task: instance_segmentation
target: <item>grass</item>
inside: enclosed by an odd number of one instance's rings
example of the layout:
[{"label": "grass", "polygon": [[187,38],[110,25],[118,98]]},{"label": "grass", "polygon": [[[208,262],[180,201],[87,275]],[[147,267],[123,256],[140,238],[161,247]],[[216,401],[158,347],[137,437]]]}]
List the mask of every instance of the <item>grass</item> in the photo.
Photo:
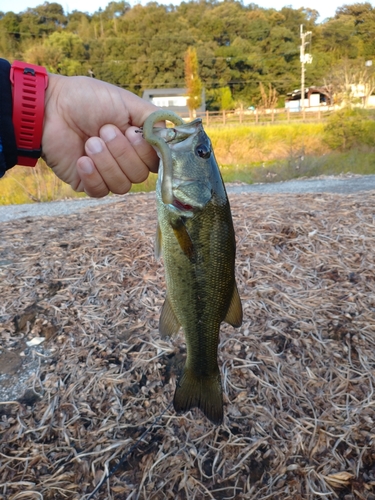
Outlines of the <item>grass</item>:
[{"label": "grass", "polygon": [[[5,176],[0,180],[0,205],[19,204],[23,204],[37,202],[46,202],[56,200],[87,197],[85,193],[77,193],[68,185],[56,177],[56,175],[47,167],[43,161],[39,161],[35,168],[30,168],[17,166],[6,172]],[[138,184],[133,184],[131,192],[147,192],[155,190],[157,175],[151,173],[149,177],[145,182]]]},{"label": "grass", "polygon": [[211,139],[219,165],[225,182],[244,182],[249,183],[282,181],[302,177],[310,177],[324,175],[336,175],[349,172],[362,175],[375,173],[375,164],[374,147],[369,146],[369,136],[374,136],[370,132],[374,123],[370,121],[364,121],[363,131],[368,129],[370,133],[364,133],[362,137],[364,144],[358,144],[349,151],[331,150],[326,141],[325,125],[321,123],[308,123],[256,126],[246,126],[208,127],[207,132]]},{"label": "grass", "polygon": [[277,182],[304,177],[315,177],[323,175],[338,175],[348,173],[363,175],[375,174],[375,157],[373,152],[365,151],[352,150],[348,152],[334,152],[321,156],[303,156],[291,157],[282,160],[249,166],[248,168],[232,168],[224,167],[222,170],[224,179],[228,182],[241,182],[256,183]]},{"label": "grass", "polygon": [[273,125],[257,126],[219,127],[207,128],[207,132],[211,139],[217,160],[222,165],[230,165],[247,166],[261,162],[267,162],[287,158],[292,155],[294,156],[310,154],[326,154],[329,150],[328,146],[323,142],[323,135],[324,125],[320,123],[305,124]]},{"label": "grass", "polygon": [[[367,137],[363,137],[364,145],[358,145],[349,151],[343,152],[331,150],[326,141],[325,128],[324,123],[289,123],[291,124],[259,125],[245,125],[207,126],[206,130],[212,142],[216,157],[225,182],[243,182],[248,183],[281,181],[305,176],[336,175],[341,173],[370,174],[375,173],[375,164],[374,147],[369,145]],[[7,172],[1,181],[0,205],[31,203],[86,196],[84,193],[76,193],[67,185],[60,181],[41,160],[35,169],[16,167]],[[132,192],[154,191],[157,175],[151,174],[145,183],[133,185]],[[363,122],[371,127],[374,123],[368,120]]]},{"label": "grass", "polygon": [[77,193],[68,185],[64,183],[47,167],[43,161],[39,161],[37,167],[33,168],[23,167],[17,166],[6,172],[5,176],[0,180],[1,189],[0,192],[0,205],[17,204],[22,204],[36,202],[43,202],[61,199],[86,196],[84,193]]},{"label": "grass", "polygon": [[154,191],[156,187],[157,175],[157,174],[150,173],[149,176],[146,181],[139,184],[133,184],[131,190],[131,192],[135,193],[138,192],[147,192]]}]

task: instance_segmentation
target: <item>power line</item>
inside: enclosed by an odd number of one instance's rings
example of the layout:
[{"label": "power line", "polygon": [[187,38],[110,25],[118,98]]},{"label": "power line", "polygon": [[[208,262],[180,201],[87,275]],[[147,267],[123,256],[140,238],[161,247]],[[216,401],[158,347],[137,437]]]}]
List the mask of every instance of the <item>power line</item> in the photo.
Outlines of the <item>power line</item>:
[{"label": "power line", "polygon": [[[225,85],[228,86],[238,86],[248,84],[246,85],[252,84],[253,86],[257,86],[261,83],[266,84],[270,83],[274,84],[285,85],[290,85],[293,83],[298,84],[298,76],[297,76],[288,80],[281,80],[270,78],[246,80],[242,81],[229,81],[223,82],[219,80],[206,81],[202,80],[202,83],[207,87],[217,87]],[[185,88],[185,84],[181,81],[175,82],[145,82],[123,82],[120,84],[115,84],[118,86],[124,88],[136,87],[149,88],[160,88],[164,87],[169,88],[172,86],[176,88]]]}]

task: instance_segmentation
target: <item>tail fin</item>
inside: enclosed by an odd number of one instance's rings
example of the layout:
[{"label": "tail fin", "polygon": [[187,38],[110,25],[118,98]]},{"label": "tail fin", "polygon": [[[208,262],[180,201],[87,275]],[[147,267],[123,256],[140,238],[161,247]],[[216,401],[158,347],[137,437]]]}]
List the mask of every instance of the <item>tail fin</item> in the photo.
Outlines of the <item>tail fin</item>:
[{"label": "tail fin", "polygon": [[185,367],[176,388],[173,404],[176,412],[184,412],[196,407],[202,410],[207,418],[217,425],[221,424],[223,420],[223,406],[221,380],[219,371],[215,374],[209,377],[198,377],[192,373],[189,369]]}]

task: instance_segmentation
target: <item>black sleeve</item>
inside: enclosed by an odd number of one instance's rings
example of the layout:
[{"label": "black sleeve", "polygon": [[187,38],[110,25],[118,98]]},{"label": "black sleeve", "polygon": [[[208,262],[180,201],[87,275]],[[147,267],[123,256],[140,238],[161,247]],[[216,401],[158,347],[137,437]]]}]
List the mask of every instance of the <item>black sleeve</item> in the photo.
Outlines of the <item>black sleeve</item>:
[{"label": "black sleeve", "polygon": [[3,59],[0,59],[0,178],[4,175],[6,170],[14,166],[17,162],[17,150],[13,124],[12,119],[12,97],[10,77],[10,66],[9,62]]}]

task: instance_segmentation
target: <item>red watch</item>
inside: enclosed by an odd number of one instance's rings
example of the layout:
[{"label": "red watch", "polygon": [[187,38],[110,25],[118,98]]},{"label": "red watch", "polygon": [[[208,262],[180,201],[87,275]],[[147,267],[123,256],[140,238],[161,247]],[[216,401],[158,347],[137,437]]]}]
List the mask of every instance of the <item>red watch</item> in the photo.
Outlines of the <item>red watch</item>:
[{"label": "red watch", "polygon": [[27,166],[35,166],[42,153],[41,146],[43,127],[45,100],[45,91],[48,85],[48,75],[46,69],[43,67],[18,61],[14,61],[11,66],[10,79],[13,86],[13,114],[12,116],[18,153],[18,157],[17,164]]}]

